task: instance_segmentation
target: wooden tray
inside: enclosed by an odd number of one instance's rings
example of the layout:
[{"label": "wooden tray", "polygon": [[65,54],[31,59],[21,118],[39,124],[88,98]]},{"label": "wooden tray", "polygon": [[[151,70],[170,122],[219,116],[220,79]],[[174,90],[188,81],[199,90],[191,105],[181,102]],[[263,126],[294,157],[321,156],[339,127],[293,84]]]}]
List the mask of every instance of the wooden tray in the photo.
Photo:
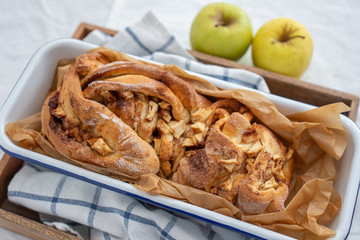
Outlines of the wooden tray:
[{"label": "wooden tray", "polygon": [[[256,73],[264,77],[270,89],[271,93],[314,105],[319,106],[337,102],[343,102],[351,107],[351,111],[346,114],[355,122],[357,114],[359,101],[359,97],[346,93],[322,87],[293,78],[271,72],[257,68],[241,64],[228,60],[198,52],[190,50],[188,52],[201,62],[223,66],[245,69]],[[34,239],[46,240],[51,239],[66,239],[77,240],[81,238],[69,234],[44,225],[40,222],[38,213],[20,206],[10,203],[7,197],[7,186],[16,172],[21,168],[23,161],[15,158],[4,155],[0,162],[0,226],[28,237]],[[73,38],[82,39],[93,30],[97,29],[114,36],[117,32],[113,30],[90,24],[84,23],[80,23],[73,35]]]},{"label": "wooden tray", "polygon": [[15,173],[21,168],[23,161],[9,156],[4,154],[0,162],[0,226],[2,227],[23,235],[32,239],[43,240],[59,240],[63,239],[72,240],[80,240],[81,238],[75,236],[50,227],[45,225],[40,222],[39,215],[38,213],[24,207],[16,205],[8,201],[7,194],[7,187]]}]

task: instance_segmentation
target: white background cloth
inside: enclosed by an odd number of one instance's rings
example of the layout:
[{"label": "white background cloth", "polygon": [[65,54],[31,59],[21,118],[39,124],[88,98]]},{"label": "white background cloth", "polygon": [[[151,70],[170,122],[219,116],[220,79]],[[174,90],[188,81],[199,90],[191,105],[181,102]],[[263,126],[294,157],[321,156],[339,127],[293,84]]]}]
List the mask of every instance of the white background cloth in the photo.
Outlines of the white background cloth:
[{"label": "white background cloth", "polygon": [[[191,22],[200,8],[211,1],[191,0],[168,1],[162,0],[152,1],[131,0],[133,1],[109,0],[98,1],[94,0],[80,0],[76,1],[68,0],[57,1],[33,0],[26,1],[16,0],[9,1],[1,0],[0,5],[0,105],[2,105],[25,66],[34,51],[43,44],[51,40],[62,37],[70,37],[79,23],[83,21],[115,29],[121,29],[135,22],[148,11],[152,10],[159,19],[183,47],[190,48],[189,37]],[[301,79],[310,82],[326,87],[354,94],[360,96],[360,70],[359,66],[360,40],[360,14],[360,2],[355,0],[341,1],[312,0],[296,1],[277,0],[273,1],[259,0],[247,1],[243,0],[229,1],[228,2],[237,4],[248,13],[252,23],[254,34],[266,22],[277,17],[289,17],[298,21],[307,27],[311,34],[314,42],[314,52],[311,64],[307,71]],[[354,218],[352,230],[349,239],[360,239],[360,203],[358,203],[357,211]],[[17,235],[1,229],[0,236],[5,239],[23,239]],[[249,51],[239,62],[251,65],[251,52]],[[359,114],[357,124],[360,120]]]}]

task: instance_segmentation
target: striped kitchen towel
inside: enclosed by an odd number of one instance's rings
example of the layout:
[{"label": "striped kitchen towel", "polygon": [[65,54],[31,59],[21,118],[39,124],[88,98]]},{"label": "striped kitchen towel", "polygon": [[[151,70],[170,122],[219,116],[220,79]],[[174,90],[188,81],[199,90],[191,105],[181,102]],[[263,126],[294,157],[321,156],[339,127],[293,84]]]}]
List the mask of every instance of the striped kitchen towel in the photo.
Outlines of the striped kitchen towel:
[{"label": "striped kitchen towel", "polygon": [[40,213],[41,220],[46,224],[86,239],[159,239],[251,239],[249,237],[197,220],[178,216],[173,213],[139,201],[130,197],[77,179],[72,177],[30,164],[25,164],[22,168],[13,178],[8,187],[8,197],[10,201],[34,210]]},{"label": "striped kitchen towel", "polygon": [[[82,237],[86,239],[250,239],[250,237],[214,225],[190,218],[180,216],[176,214],[141,202],[130,197],[53,171],[29,164],[25,164],[12,180],[8,188],[8,196],[10,201],[34,210],[40,213],[41,220],[46,224]],[[258,75],[245,70],[226,68],[199,63],[189,55],[187,51],[178,44],[174,36],[170,34],[150,11],[137,23],[119,32],[116,36],[112,37],[96,30],[87,36],[85,41],[104,46],[120,51],[167,64],[175,64],[184,69],[200,73],[226,81],[267,92],[268,88],[263,78]]]}]

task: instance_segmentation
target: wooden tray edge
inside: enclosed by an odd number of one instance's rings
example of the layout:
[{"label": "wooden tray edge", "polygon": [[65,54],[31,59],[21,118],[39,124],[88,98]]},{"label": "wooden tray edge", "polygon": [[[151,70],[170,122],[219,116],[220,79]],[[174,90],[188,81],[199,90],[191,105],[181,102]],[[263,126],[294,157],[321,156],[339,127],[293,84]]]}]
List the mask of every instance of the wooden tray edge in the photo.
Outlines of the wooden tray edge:
[{"label": "wooden tray edge", "polygon": [[81,238],[45,225],[39,222],[34,221],[14,213],[5,210],[0,208],[0,226],[9,230],[17,233],[32,239],[41,240],[47,240],[51,239],[56,240],[62,239],[75,240],[80,240]]},{"label": "wooden tray edge", "polygon": [[[52,239],[54,240],[61,239],[78,240],[82,238],[61,231],[45,225],[40,222],[31,219],[25,216],[35,213],[34,211],[25,209],[24,207],[18,206],[14,204],[5,204],[10,209],[4,209],[4,202],[8,202],[7,197],[7,187],[12,178],[15,174],[21,167],[23,165],[23,161],[9,156],[4,154],[0,162],[0,177],[1,195],[0,202],[1,200],[0,217],[0,227],[4,228],[22,235],[32,239],[36,239],[45,240]],[[14,212],[10,212],[11,208],[15,209],[17,206],[21,209]],[[20,211],[24,211],[24,216],[18,214]]]}]

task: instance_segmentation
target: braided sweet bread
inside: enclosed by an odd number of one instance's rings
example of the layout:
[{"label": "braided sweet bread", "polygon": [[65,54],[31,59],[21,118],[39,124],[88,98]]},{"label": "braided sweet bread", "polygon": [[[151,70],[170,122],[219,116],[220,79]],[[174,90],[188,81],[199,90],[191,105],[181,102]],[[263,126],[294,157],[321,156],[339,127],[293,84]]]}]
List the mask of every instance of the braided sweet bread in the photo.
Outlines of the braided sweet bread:
[{"label": "braided sweet bread", "polygon": [[254,214],[284,210],[284,203],[288,195],[293,163],[292,150],[286,147],[270,130],[260,123],[253,123],[253,114],[243,105],[234,99],[209,99],[197,93],[192,85],[187,82],[189,75],[178,69],[171,70],[169,66],[159,66],[139,61],[126,55],[103,48],[98,48],[78,57],[74,64],[69,67],[58,90],[53,93],[45,102],[42,109],[42,121],[43,131],[50,142],[63,154],[76,160],[115,169],[128,176],[137,177],[147,173],[157,173],[159,176],[221,196],[238,206],[246,214]]}]

